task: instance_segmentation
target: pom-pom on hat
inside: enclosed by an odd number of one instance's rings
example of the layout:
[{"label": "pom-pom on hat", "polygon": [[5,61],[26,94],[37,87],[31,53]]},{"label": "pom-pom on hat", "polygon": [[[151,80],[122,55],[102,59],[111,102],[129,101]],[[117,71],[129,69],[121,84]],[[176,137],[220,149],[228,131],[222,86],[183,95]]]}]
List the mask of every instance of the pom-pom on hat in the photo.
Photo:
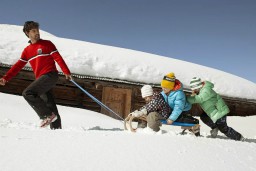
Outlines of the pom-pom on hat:
[{"label": "pom-pom on hat", "polygon": [[161,87],[171,89],[172,90],[174,88],[175,84],[175,80],[176,78],[173,72],[172,72],[170,73],[169,73],[163,77],[163,80],[161,82]]},{"label": "pom-pom on hat", "polygon": [[201,88],[203,85],[203,84],[200,78],[198,77],[193,77],[190,82],[190,87],[193,91],[194,90]]},{"label": "pom-pom on hat", "polygon": [[147,96],[152,96],[153,94],[153,90],[151,86],[149,85],[144,85],[141,89],[142,98],[149,97]]}]

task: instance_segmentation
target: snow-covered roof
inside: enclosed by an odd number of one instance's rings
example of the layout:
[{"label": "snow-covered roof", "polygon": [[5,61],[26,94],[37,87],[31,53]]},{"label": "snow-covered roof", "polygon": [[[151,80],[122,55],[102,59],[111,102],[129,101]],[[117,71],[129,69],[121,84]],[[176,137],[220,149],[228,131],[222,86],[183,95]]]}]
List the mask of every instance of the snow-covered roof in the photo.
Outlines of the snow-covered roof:
[{"label": "snow-covered roof", "polygon": [[[73,74],[77,74],[105,78],[112,78],[118,80],[124,80],[134,82],[143,83],[158,84],[162,81],[163,76],[170,72],[174,72],[177,78],[183,83],[185,88],[189,88],[189,83],[192,77],[197,76],[204,80],[212,81],[215,85],[215,90],[222,95],[230,97],[234,97],[250,99],[256,99],[256,84],[252,82],[242,78],[219,70],[188,62],[179,60],[173,58],[156,55],[138,51],[86,42],[82,41],[60,38],[41,30],[41,38],[51,40],[56,46],[66,62]],[[1,39],[0,46],[0,63],[12,65],[18,60],[22,51],[28,44],[28,40],[22,31],[22,26],[17,26],[0,24],[0,35]]]}]

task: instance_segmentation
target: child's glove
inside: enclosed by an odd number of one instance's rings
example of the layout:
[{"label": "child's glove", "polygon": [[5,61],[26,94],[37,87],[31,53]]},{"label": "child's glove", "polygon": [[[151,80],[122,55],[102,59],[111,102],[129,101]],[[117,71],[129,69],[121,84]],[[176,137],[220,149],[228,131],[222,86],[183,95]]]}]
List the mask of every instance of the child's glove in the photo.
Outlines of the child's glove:
[{"label": "child's glove", "polygon": [[147,110],[145,109],[143,109],[140,111],[137,110],[131,113],[133,115],[131,116],[137,117],[141,117],[139,116],[146,115],[147,114]]}]

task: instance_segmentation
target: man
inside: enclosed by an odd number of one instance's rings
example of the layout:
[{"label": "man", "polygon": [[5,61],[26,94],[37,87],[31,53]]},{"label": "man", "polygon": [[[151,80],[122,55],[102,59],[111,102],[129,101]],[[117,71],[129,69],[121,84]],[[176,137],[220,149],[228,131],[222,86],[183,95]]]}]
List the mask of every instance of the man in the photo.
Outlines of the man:
[{"label": "man", "polygon": [[147,121],[145,121],[139,120],[138,124],[138,128],[145,128],[147,125],[148,123],[148,127],[152,129],[153,131],[157,132],[160,130],[161,122],[162,119],[166,119],[169,117],[171,109],[170,108],[166,102],[164,100],[163,96],[159,93],[154,93],[152,87],[149,85],[144,85],[141,89],[142,98],[145,99],[146,103],[140,110],[137,110],[131,113],[133,116],[138,117],[145,115]]},{"label": "man", "polygon": [[232,128],[227,126],[226,117],[229,112],[229,109],[222,98],[213,90],[214,86],[215,85],[208,81],[201,81],[201,79],[197,77],[193,77],[190,83],[190,86],[192,90],[192,94],[189,98],[188,96],[188,101],[192,104],[197,103],[200,105],[204,112],[204,113],[200,115],[200,119],[208,126],[212,129],[211,132],[211,137],[216,138],[218,131],[219,130],[228,137],[235,140],[244,140],[244,137],[239,133]]},{"label": "man", "polygon": [[181,82],[177,79],[176,80],[175,74],[172,72],[164,76],[162,81],[161,82],[161,86],[163,91],[161,93],[165,100],[171,108],[171,112],[169,117],[167,120],[167,124],[171,124],[175,121],[177,122],[190,123],[194,123],[198,124],[199,122],[197,119],[192,117],[189,113],[190,110],[192,105],[191,104],[187,102],[185,94],[183,91],[183,86]]},{"label": "man", "polygon": [[62,57],[59,53],[54,44],[50,41],[41,39],[39,31],[39,23],[32,21],[28,21],[24,23],[23,31],[26,36],[30,39],[29,44],[23,51],[21,57],[4,76],[0,80],[0,85],[4,86],[12,77],[16,76],[19,71],[29,62],[32,68],[35,75],[36,80],[31,83],[23,92],[22,94],[25,99],[29,104],[36,112],[42,121],[40,127],[46,127],[50,124],[51,129],[61,129],[61,119],[56,106],[51,90],[55,86],[58,79],[58,72],[56,68],[55,60],[61,68],[67,79],[72,79],[70,71]]}]

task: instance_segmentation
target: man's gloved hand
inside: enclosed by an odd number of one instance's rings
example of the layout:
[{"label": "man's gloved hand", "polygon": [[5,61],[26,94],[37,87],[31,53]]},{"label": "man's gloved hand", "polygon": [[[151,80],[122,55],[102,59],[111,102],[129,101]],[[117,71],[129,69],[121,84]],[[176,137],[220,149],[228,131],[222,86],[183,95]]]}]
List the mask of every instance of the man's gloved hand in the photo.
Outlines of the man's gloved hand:
[{"label": "man's gloved hand", "polygon": [[68,74],[65,74],[66,79],[71,81],[72,80],[72,76]]},{"label": "man's gloved hand", "polygon": [[138,111],[140,110],[137,110],[131,113],[133,115],[131,116],[138,117],[139,117],[143,115],[147,115],[147,110],[145,109],[141,109],[143,110]]},{"label": "man's gloved hand", "polygon": [[3,78],[1,78],[0,81],[0,85],[4,86],[5,85],[7,81]]}]

